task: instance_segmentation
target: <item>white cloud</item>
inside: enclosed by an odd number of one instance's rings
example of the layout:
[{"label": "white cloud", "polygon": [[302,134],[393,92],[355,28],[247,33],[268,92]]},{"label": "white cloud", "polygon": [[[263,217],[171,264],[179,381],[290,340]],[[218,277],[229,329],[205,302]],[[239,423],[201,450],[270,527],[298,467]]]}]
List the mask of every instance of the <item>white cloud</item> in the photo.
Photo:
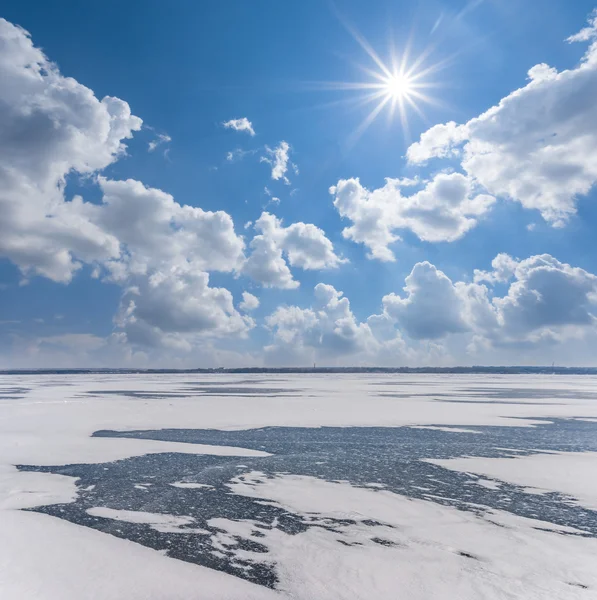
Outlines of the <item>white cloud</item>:
[{"label": "white cloud", "polygon": [[302,222],[296,222],[285,228],[279,227],[280,244],[287,256],[289,264],[307,270],[316,270],[333,269],[348,261],[335,255],[332,243],[326,236],[324,231],[312,224],[306,224]]},{"label": "white cloud", "polygon": [[149,277],[140,277],[132,280],[138,285],[129,287],[122,298],[120,312],[116,320],[117,324],[126,334],[128,342],[143,346],[167,346],[175,349],[191,350],[200,336],[244,335],[254,324],[252,320],[239,314],[234,307],[232,295],[226,288],[209,288],[209,274],[193,270],[191,266],[181,264],[168,269],[154,271]]},{"label": "white cloud", "polygon": [[295,364],[300,361],[329,360],[333,361],[342,356],[360,354],[374,348],[377,343],[367,323],[358,323],[350,308],[350,301],[332,286],[321,283],[315,287],[315,302],[311,308],[303,309],[296,306],[282,306],[266,318],[266,324],[273,332],[273,343],[265,349],[268,362],[275,364]]},{"label": "white cloud", "polygon": [[506,283],[512,278],[515,272],[518,262],[506,253],[500,253],[491,262],[493,270],[489,272],[475,269],[474,274],[474,282],[479,283],[485,281],[489,283]]},{"label": "white cloud", "polygon": [[264,188],[264,193],[271,199],[267,202],[266,207],[270,204],[274,204],[276,205],[280,204],[281,201],[279,197],[274,196],[271,191],[266,185]]},{"label": "white cloud", "polygon": [[123,248],[123,260],[107,263],[115,279],[121,278],[124,267],[124,275],[148,273],[154,268],[185,263],[197,270],[204,270],[229,272],[240,268],[244,259],[244,240],[235,234],[232,218],[224,211],[211,212],[175,202],[171,195],[157,189],[145,187],[141,182],[133,180],[115,181],[99,178],[99,183],[103,192],[103,203],[99,205],[85,204],[85,212],[91,221],[120,240]]},{"label": "white cloud", "polygon": [[80,265],[79,261],[107,260],[119,256],[118,240],[80,215],[81,202],[65,203],[63,193],[66,175],[70,173],[91,174],[109,165],[127,151],[123,141],[141,128],[141,120],[131,114],[128,104],[120,99],[107,96],[100,102],[91,90],[71,79],[62,76],[58,70],[31,41],[28,33],[0,18],[0,205],[0,254],[15,263],[25,275],[38,274],[60,282],[68,282]]},{"label": "white cloud", "polygon": [[492,262],[496,270],[482,279],[502,284],[511,281],[502,296],[492,288],[479,283],[455,282],[429,262],[416,263],[406,280],[403,295],[389,294],[382,298],[383,311],[360,323],[352,312],[347,298],[331,286],[320,284],[315,288],[315,299],[311,307],[281,306],[265,320],[272,333],[272,341],[265,351],[266,364],[309,364],[314,361],[320,363],[356,365],[361,364],[479,364],[501,360],[513,365],[530,359],[540,363],[553,356],[554,347],[566,348],[565,352],[581,347],[581,354],[597,344],[597,276],[558,261],[549,255],[534,256],[524,260],[516,260],[501,254]]},{"label": "white cloud", "polygon": [[560,262],[549,254],[544,254],[531,257],[517,262],[513,274],[513,281],[506,296],[492,300],[498,311],[503,335],[509,339],[521,339],[532,340],[544,336],[561,337],[581,335],[589,329],[594,329],[596,324],[597,304],[597,276],[582,269]]},{"label": "white cloud", "polygon": [[[475,283],[453,282],[442,272],[428,262],[417,263],[406,280],[405,297],[389,294],[383,298],[384,315],[390,319],[411,339],[437,339],[456,334],[470,334],[489,347],[536,344],[551,344],[597,332],[597,276],[559,261],[548,254],[533,256],[523,260],[516,260],[505,254],[500,254],[492,262],[492,272],[475,271]],[[503,284],[510,282],[504,296],[498,295],[480,281]]]},{"label": "white cloud", "polygon": [[462,301],[451,281],[444,273],[428,262],[422,262],[415,265],[407,278],[405,287],[406,297],[402,298],[393,293],[383,297],[382,301],[385,313],[392,319],[413,339],[438,339],[450,333],[465,332],[468,328],[462,317]]},{"label": "white cloud", "polygon": [[267,287],[276,287],[290,289],[298,287],[299,283],[293,279],[288,265],[308,270],[334,269],[346,261],[335,254],[332,244],[323,231],[314,225],[298,222],[284,228],[282,221],[269,213],[264,212],[254,225],[255,229],[261,233],[255,236],[250,244],[252,251],[243,268],[244,272]]},{"label": "white cloud", "polygon": [[241,294],[243,299],[239,305],[240,309],[245,312],[250,312],[257,309],[259,307],[260,303],[259,299],[251,293],[245,291]]},{"label": "white cloud", "polygon": [[237,119],[232,119],[221,124],[228,129],[233,129],[234,131],[245,132],[251,136],[255,136],[255,132],[253,128],[252,123],[245,117]]},{"label": "white cloud", "polygon": [[298,167],[291,162],[289,158],[290,150],[290,145],[285,141],[281,141],[278,146],[273,149],[267,146],[265,148],[268,156],[261,157],[260,161],[271,165],[271,178],[274,180],[282,180],[285,184],[290,185],[290,182],[286,174],[290,165],[295,173],[298,174]]},{"label": "white cloud", "polygon": [[[210,364],[250,363],[258,358],[219,349],[217,340],[244,339],[256,323],[246,313],[259,307],[259,299],[246,291],[236,309],[229,289],[210,286],[210,271],[249,275],[265,286],[291,289],[299,286],[290,269],[333,269],[346,261],[336,254],[331,240],[317,226],[300,222],[287,225],[266,211],[259,218],[247,258],[243,237],[236,234],[230,214],[178,203],[170,194],[133,180],[113,181],[98,174],[126,153],[125,141],[142,126],[125,101],[109,97],[100,100],[87,88],[60,73],[22,30],[0,19],[0,255],[16,264],[26,278],[37,274],[67,284],[84,262],[90,265],[95,276],[118,283],[124,290],[114,333],[105,339],[90,334],[70,333],[22,340],[22,354],[38,365],[52,358],[65,365],[74,354],[89,362],[110,356],[135,361],[187,355]],[[342,180],[333,188],[335,208],[352,223],[343,231],[344,237],[366,245],[372,258],[394,260],[391,244],[397,241],[401,230],[411,231],[422,240],[434,242],[458,240],[489,210],[495,198],[481,191],[513,197],[557,225],[574,211],[576,196],[586,193],[597,179],[594,159],[597,85],[597,14],[589,27],[570,39],[592,43],[580,67],[562,73],[542,64],[530,69],[530,82],[484,114],[462,126],[451,123],[434,127],[409,149],[409,160],[419,162],[434,157],[461,161],[465,174],[441,172],[428,181],[417,179],[388,179],[383,187],[369,192],[357,179]],[[402,293],[383,296],[381,312],[359,322],[345,296],[330,285],[318,284],[311,307],[282,306],[266,319],[273,338],[264,355],[268,361],[307,364],[320,361],[379,364],[423,363],[440,354],[454,360],[466,356],[466,349],[494,357],[501,348],[510,352],[596,340],[597,276],[546,254],[519,260],[502,253],[493,260],[491,271],[474,270],[473,283],[452,280],[429,262],[415,264]],[[83,197],[64,198],[68,174],[96,181],[103,195],[99,203],[86,202]],[[284,141],[264,158],[272,165],[272,178],[288,182],[290,146]]]},{"label": "white cloud", "polygon": [[597,9],[594,9],[590,16],[588,20],[589,26],[584,28],[579,32],[571,36],[566,40],[570,43],[579,42],[585,42],[593,40],[597,38]]},{"label": "white cloud", "polygon": [[279,220],[268,213],[263,213],[254,225],[255,230],[263,232],[254,236],[250,244],[251,252],[243,268],[243,272],[266,287],[275,287],[283,289],[293,289],[299,287],[299,282],[294,280],[291,272],[283,256],[283,250],[280,246],[276,232],[279,228]]},{"label": "white cloud", "polygon": [[121,259],[105,262],[110,278],[126,287],[117,324],[126,334],[128,342],[140,346],[165,346],[180,350],[191,350],[202,336],[244,335],[254,324],[234,310],[232,295],[226,288],[210,288],[208,271],[230,272],[240,269],[244,260],[244,241],[235,233],[232,218],[223,211],[211,212],[175,202],[171,195],[133,180],[113,181],[100,178],[99,183],[104,194],[102,205],[84,205],[87,217],[120,240],[122,251]]},{"label": "white cloud", "polygon": [[460,154],[458,146],[466,139],[466,128],[452,121],[445,124],[438,124],[432,127],[421,135],[419,142],[412,143],[407,152],[407,158],[410,163],[421,163],[433,157],[438,158],[445,158],[457,156]]},{"label": "white cloud", "polygon": [[545,220],[556,226],[562,226],[575,211],[578,197],[586,195],[597,182],[597,163],[593,157],[597,141],[597,56],[597,18],[593,12],[589,27],[568,39],[574,42],[592,42],[581,63],[575,68],[559,72],[545,64],[536,65],[529,70],[529,82],[500,101],[497,105],[461,126],[451,123],[435,126],[421,136],[421,140],[410,147],[407,154],[411,163],[420,163],[435,157],[442,158],[459,155],[462,168],[472,180],[493,195],[518,201],[526,208],[539,210]]},{"label": "white cloud", "polygon": [[[64,76],[32,43],[26,32],[0,19],[0,161],[0,254],[14,262],[26,276],[36,274],[67,284],[82,262],[90,263],[97,278],[103,273],[125,288],[117,321],[119,340],[141,345],[160,345],[191,349],[201,336],[243,336],[255,323],[237,312],[229,290],[210,287],[208,271],[234,272],[244,263],[244,240],[235,234],[232,219],[223,211],[212,212],[175,202],[171,195],[133,180],[117,181],[96,177],[103,194],[101,204],[86,202],[78,195],[68,202],[64,198],[65,178],[70,173],[93,176],[125,153],[124,140],[141,127],[141,120],[131,115],[128,104],[116,98],[97,99],[91,90]],[[87,339],[61,336],[50,340],[54,346]],[[48,347],[49,338],[39,338],[36,347]]]},{"label": "white cloud", "polygon": [[253,155],[258,151],[256,150],[244,150],[237,148],[228,152],[225,159],[229,162],[237,162],[243,160],[246,156]]},{"label": "white cloud", "polygon": [[[494,202],[494,198],[485,194],[477,194],[469,178],[459,173],[439,173],[424,188],[408,196],[402,196],[403,181],[396,179],[387,179],[384,187],[371,191],[363,187],[358,179],[341,180],[329,190],[334,196],[334,205],[341,216],[352,221],[352,225],[343,230],[343,237],[368,246],[369,251],[368,257],[385,261],[394,261],[395,257],[389,246],[400,239],[397,231],[409,229],[423,241],[436,242],[457,240],[477,224],[478,218],[488,211]],[[405,186],[411,187],[415,184],[408,179]]]},{"label": "white cloud", "polygon": [[159,145],[166,144],[172,141],[172,139],[169,135],[165,134],[157,134],[157,138],[149,142],[148,147],[148,152],[153,152]]}]

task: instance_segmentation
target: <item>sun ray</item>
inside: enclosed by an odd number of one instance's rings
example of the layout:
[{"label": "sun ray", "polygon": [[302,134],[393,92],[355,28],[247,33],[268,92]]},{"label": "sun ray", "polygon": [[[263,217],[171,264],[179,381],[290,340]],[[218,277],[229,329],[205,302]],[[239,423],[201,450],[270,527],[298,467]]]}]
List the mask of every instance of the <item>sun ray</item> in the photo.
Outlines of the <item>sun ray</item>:
[{"label": "sun ray", "polygon": [[348,142],[348,146],[350,147],[355,144],[383,109],[387,103],[391,100],[390,96],[385,95],[385,96],[369,114],[360,124],[354,132],[350,135]]},{"label": "sun ray", "polygon": [[391,73],[373,48],[366,39],[354,27],[338,14],[339,19],[343,25],[353,38],[377,65],[386,76],[390,76]]},{"label": "sun ray", "polygon": [[369,66],[351,62],[357,69],[365,74],[368,80],[348,82],[324,82],[319,85],[319,89],[346,91],[365,92],[352,106],[357,107],[375,103],[375,105],[348,138],[352,146],[363,134],[380,114],[386,108],[389,124],[398,116],[405,140],[410,139],[409,120],[409,113],[413,113],[426,122],[427,118],[420,105],[425,104],[440,106],[445,106],[430,95],[429,89],[440,87],[438,83],[428,79],[453,61],[454,55],[430,64],[430,58],[436,50],[436,44],[431,44],[419,54],[413,57],[413,31],[411,30],[399,53],[396,49],[395,38],[392,34],[387,62],[383,60],[366,38],[340,14],[332,2],[333,9],[339,21],[372,62]]},{"label": "sun ray", "polygon": [[405,98],[413,110],[415,110],[422,120],[426,122],[428,121],[427,117],[421,107],[410,97]]}]

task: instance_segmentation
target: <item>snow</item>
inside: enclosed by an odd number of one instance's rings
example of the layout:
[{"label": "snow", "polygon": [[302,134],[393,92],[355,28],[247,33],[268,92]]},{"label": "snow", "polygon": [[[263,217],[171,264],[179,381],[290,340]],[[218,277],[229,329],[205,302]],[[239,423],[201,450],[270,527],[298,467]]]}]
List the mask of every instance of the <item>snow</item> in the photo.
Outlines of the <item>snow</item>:
[{"label": "snow", "polygon": [[141,511],[122,510],[105,507],[93,507],[85,511],[91,516],[133,523],[147,524],[157,531],[165,533],[209,533],[208,531],[197,528],[187,528],[183,529],[184,526],[194,523],[194,518],[186,516],[178,516],[159,513],[152,513]]},{"label": "snow", "polygon": [[[594,590],[597,585],[597,573],[594,561],[597,554],[597,539],[557,535],[552,531],[570,531],[562,527],[497,511],[488,511],[485,518],[427,501],[411,499],[384,491],[374,491],[302,476],[283,476],[267,479],[262,473],[254,472],[237,477],[229,487],[234,493],[263,499],[304,515],[306,519],[352,519],[356,525],[338,525],[331,531],[321,528],[312,528],[296,535],[288,535],[274,528],[259,542],[266,544],[279,566],[280,588],[296,600],[358,599],[362,598],[420,600],[431,598],[457,598],[461,600],[497,600],[520,598],[530,600],[587,598],[594,597],[594,592],[580,594],[579,584]],[[250,535],[253,524],[219,520],[218,527],[229,532],[231,538]],[[373,519],[381,524],[375,526],[365,525],[364,521]]]},{"label": "snow", "polygon": [[46,504],[68,503],[74,501],[77,495],[76,478],[46,473],[30,472],[18,472],[14,466],[8,465],[0,465],[0,512],[4,509],[12,509],[31,508]]},{"label": "snow", "polygon": [[191,482],[175,482],[168,484],[173,487],[185,489],[203,489],[201,488],[212,489],[213,486],[206,484],[197,483]]},{"label": "snow", "polygon": [[0,597],[4,600],[77,600],[81,599],[106,600],[280,600],[280,595],[267,589],[210,569],[175,560],[143,546],[41,514],[12,511],[0,511]]},{"label": "snow", "polygon": [[525,487],[525,491],[537,493],[558,492],[572,497],[576,503],[591,510],[597,510],[597,452],[568,452],[556,453],[551,452],[510,458],[491,458],[469,457],[449,459],[427,459],[428,462],[453,470],[484,475],[510,483]]},{"label": "snow", "polygon": [[431,426],[415,425],[410,427],[413,429],[419,429],[441,431],[445,432],[460,433],[466,433],[481,434],[482,432],[477,430],[454,427]]},{"label": "snow", "polygon": [[491,480],[485,479],[476,479],[475,484],[485,488],[488,489],[495,490],[500,488],[502,484],[498,481]]}]

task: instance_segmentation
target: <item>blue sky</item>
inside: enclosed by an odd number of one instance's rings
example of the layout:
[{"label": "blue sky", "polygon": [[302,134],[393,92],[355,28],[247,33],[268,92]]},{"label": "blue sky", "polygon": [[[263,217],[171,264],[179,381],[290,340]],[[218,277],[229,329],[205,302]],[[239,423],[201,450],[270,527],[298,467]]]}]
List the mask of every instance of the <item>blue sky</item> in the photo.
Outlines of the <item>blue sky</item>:
[{"label": "blue sky", "polygon": [[[597,340],[594,329],[597,262],[594,233],[597,220],[593,136],[597,139],[597,113],[590,104],[597,76],[591,2],[450,1],[392,2],[159,2],[49,3],[26,1],[4,3],[0,62],[6,119],[0,119],[0,207],[6,216],[0,234],[0,366],[193,366],[275,364],[536,364],[545,363],[588,364]],[[359,136],[355,133],[382,97],[365,105],[355,102],[372,89],[348,89],[330,82],[371,84],[381,70],[356,37],[369,44],[386,66],[409,51],[410,81],[404,112],[409,127],[386,106]],[[274,152],[288,143],[284,174],[274,180]],[[38,63],[39,81],[31,87],[25,54]],[[223,125],[234,119],[247,119],[255,134]],[[118,124],[101,99],[118,97]],[[416,178],[416,185],[398,184],[384,188],[385,179]],[[240,309],[243,291],[252,294],[260,304]],[[151,189],[151,207],[138,186]],[[501,105],[493,122],[484,112]],[[136,118],[119,114],[125,103]],[[565,40],[587,27],[573,44]]]}]

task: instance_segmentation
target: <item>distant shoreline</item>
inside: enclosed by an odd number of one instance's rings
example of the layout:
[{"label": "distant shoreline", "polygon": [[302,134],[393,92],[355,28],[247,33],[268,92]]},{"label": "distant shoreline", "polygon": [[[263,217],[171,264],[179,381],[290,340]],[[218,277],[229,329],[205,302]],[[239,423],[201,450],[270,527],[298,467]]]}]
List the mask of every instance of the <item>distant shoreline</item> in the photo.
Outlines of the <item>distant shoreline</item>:
[{"label": "distant shoreline", "polygon": [[206,368],[184,369],[142,369],[100,368],[65,369],[14,369],[0,370],[0,375],[51,375],[55,374],[66,375],[91,374],[238,374],[365,374],[369,373],[386,374],[506,374],[513,375],[517,374],[570,375],[597,375],[597,367],[499,366],[475,366],[471,367],[327,367],[307,368],[297,367],[275,368],[258,367],[242,368]]}]

